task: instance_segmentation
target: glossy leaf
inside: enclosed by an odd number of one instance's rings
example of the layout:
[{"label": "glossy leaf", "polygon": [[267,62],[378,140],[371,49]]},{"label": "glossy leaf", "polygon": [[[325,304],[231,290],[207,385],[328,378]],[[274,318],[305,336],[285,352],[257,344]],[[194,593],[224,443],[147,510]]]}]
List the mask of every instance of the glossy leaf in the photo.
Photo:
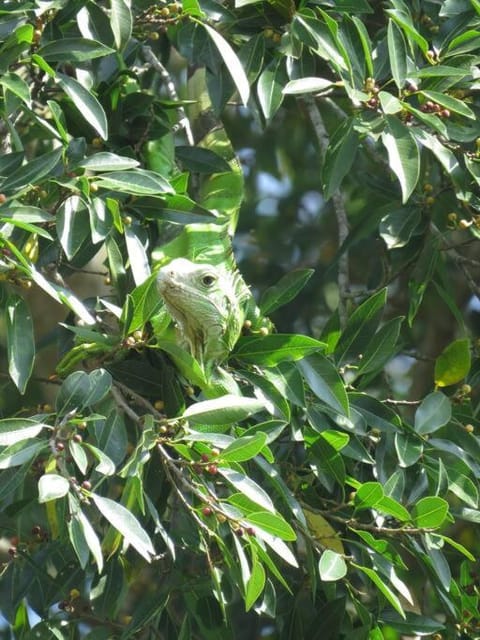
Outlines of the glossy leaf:
[{"label": "glossy leaf", "polygon": [[248,79],[238,57],[228,42],[214,29],[205,23],[201,23],[207,33],[214,43],[223,59],[226,67],[232,78],[238,91],[243,104],[246,106],[248,102],[250,94],[250,88]]},{"label": "glossy leaf", "polygon": [[68,493],[70,486],[69,481],[64,477],[53,473],[49,473],[41,476],[38,482],[39,502],[44,503],[64,497]]},{"label": "glossy leaf", "polygon": [[386,116],[387,126],[382,136],[382,141],[388,153],[390,167],[396,176],[400,184],[402,195],[402,202],[404,203],[408,200],[416,186],[420,175],[420,156],[417,144],[414,137],[408,128],[403,125],[398,119],[392,116]]},{"label": "glossy leaf", "polygon": [[33,438],[39,434],[45,428],[51,429],[52,427],[36,420],[28,418],[9,418],[7,419],[0,420],[0,446],[5,446],[12,445],[20,441]]},{"label": "glossy leaf", "polygon": [[437,392],[433,392],[425,397],[415,413],[415,431],[421,435],[432,433],[447,424],[451,420],[452,409],[450,401],[443,393]]},{"label": "glossy leaf", "polygon": [[282,362],[299,360],[307,355],[324,349],[324,343],[309,337],[293,334],[273,334],[265,336],[249,336],[240,338],[232,355],[244,362],[268,367],[275,366]]},{"label": "glossy leaf", "polygon": [[33,325],[31,313],[24,299],[16,294],[11,294],[7,300],[6,307],[6,329],[8,360],[8,368],[10,376],[21,393],[25,393],[26,387],[32,373],[35,357],[35,343],[33,331]]},{"label": "glossy leaf", "polygon": [[415,524],[418,527],[430,529],[435,529],[441,526],[445,521],[448,511],[448,503],[444,499],[437,496],[421,498],[413,507],[412,512],[412,517]]},{"label": "glossy leaf", "polygon": [[107,46],[100,42],[85,38],[73,38],[65,37],[60,40],[56,40],[48,43],[38,49],[38,54],[44,59],[48,61],[75,62],[86,61],[114,53],[114,49]]},{"label": "glossy leaf", "polygon": [[247,612],[252,608],[258,598],[259,598],[265,587],[266,577],[266,573],[262,564],[256,559],[253,564],[252,571],[249,579],[247,585],[245,599],[245,608]]},{"label": "glossy leaf", "polygon": [[261,528],[263,530],[286,541],[292,541],[296,540],[296,534],[292,527],[280,516],[276,514],[262,511],[262,512],[249,513],[245,520],[250,525]]},{"label": "glossy leaf", "polygon": [[359,137],[354,127],[355,120],[351,118],[340,125],[333,135],[326,152],[322,174],[322,179],[325,199],[330,199],[340,186],[343,180],[348,173],[354,163],[359,144]]},{"label": "glossy leaf", "polygon": [[237,462],[241,462],[249,460],[255,457],[264,447],[267,441],[267,434],[258,431],[255,435],[242,437],[237,439],[225,449],[223,451],[221,455],[222,461]]},{"label": "glossy leaf", "polygon": [[258,98],[264,115],[267,120],[273,117],[280,107],[284,97],[283,90],[285,75],[285,71],[283,66],[284,62],[281,58],[277,58],[270,63],[263,71],[260,76],[257,83],[257,88]]},{"label": "glossy leaf", "polygon": [[347,395],[342,381],[334,365],[326,358],[318,354],[314,354],[299,361],[297,365],[310,388],[317,397],[335,410],[347,416],[349,415],[349,404]]},{"label": "glossy leaf", "polygon": [[118,170],[112,173],[101,174],[98,178],[98,185],[104,188],[129,194],[138,195],[151,195],[167,193],[172,193],[172,187],[164,178],[155,172],[150,171],[143,169],[133,169],[129,171]]},{"label": "glossy leaf", "polygon": [[357,359],[359,355],[363,354],[378,326],[385,305],[387,292],[383,289],[363,302],[352,314],[348,321],[346,326],[340,337],[335,349],[335,355],[339,364],[343,364]]},{"label": "glossy leaf", "polygon": [[108,123],[106,115],[102,106],[96,97],[90,92],[78,81],[68,76],[57,74],[57,80],[58,84],[70,98],[79,112],[105,141],[108,137]]},{"label": "glossy leaf", "polygon": [[130,6],[125,0],[111,0],[111,9],[110,22],[114,36],[116,46],[119,51],[123,51],[126,47],[129,41],[132,31],[133,21]]},{"label": "glossy leaf", "polygon": [[324,582],[330,582],[342,579],[347,573],[347,566],[345,560],[341,555],[330,549],[326,549],[321,555],[319,563],[319,569],[320,579]]},{"label": "glossy leaf", "polygon": [[207,400],[193,404],[185,410],[183,417],[194,424],[204,423],[221,425],[222,424],[231,424],[246,419],[251,415],[264,409],[264,403],[253,398],[231,395],[225,395],[211,400]]},{"label": "glossy leaf", "polygon": [[407,75],[407,51],[404,37],[400,28],[390,19],[388,23],[387,34],[388,49],[389,55],[389,60],[393,78],[398,89],[401,90],[404,86]]},{"label": "glossy leaf", "polygon": [[137,552],[149,562],[155,552],[151,541],[148,535],[131,512],[122,505],[115,501],[97,494],[93,493],[92,498],[95,505],[108,522],[121,533],[127,543],[131,545]]}]

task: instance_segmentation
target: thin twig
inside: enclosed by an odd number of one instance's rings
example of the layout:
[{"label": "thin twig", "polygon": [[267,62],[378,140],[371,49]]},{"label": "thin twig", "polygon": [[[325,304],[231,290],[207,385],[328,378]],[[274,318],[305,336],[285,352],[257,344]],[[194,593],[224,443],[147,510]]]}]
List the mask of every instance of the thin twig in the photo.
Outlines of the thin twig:
[{"label": "thin twig", "polygon": [[[350,285],[349,276],[349,259],[347,250],[343,250],[338,261],[339,315],[341,326],[345,326],[347,318],[347,305],[346,303]],[[311,96],[305,96],[303,99],[305,105],[317,139],[321,153],[324,159],[330,142],[321,114],[315,101]],[[333,194],[332,198],[334,210],[337,222],[338,232],[338,242],[340,247],[342,247],[349,234],[349,225],[343,196],[341,192],[337,189]]]},{"label": "thin twig", "polygon": [[385,404],[395,406],[417,406],[421,404],[422,400],[397,400],[389,398],[387,398],[380,401]]},{"label": "thin twig", "polygon": [[[142,45],[142,51],[143,55],[148,63],[152,66],[165,82],[167,93],[172,101],[178,102],[179,100],[175,85],[169,73],[159,59],[154,54],[150,46],[146,45]],[[194,146],[194,139],[190,123],[183,106],[179,106],[176,108],[179,121],[174,129],[173,128],[174,133],[180,129],[184,129],[188,144]]]}]

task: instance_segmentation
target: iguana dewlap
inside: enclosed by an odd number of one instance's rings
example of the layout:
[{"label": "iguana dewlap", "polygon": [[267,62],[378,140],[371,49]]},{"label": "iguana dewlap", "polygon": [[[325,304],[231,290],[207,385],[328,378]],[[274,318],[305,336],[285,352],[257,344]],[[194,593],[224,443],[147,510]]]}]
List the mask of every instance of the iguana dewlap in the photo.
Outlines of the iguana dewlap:
[{"label": "iguana dewlap", "polygon": [[218,266],[202,263],[196,263],[184,258],[176,258],[159,270],[157,280],[158,290],[166,305],[168,311],[176,323],[179,335],[181,340],[201,365],[208,369],[224,360],[232,349],[240,334],[244,319],[244,313],[242,307],[243,297],[239,291],[239,281],[240,275],[236,272],[231,273]]}]

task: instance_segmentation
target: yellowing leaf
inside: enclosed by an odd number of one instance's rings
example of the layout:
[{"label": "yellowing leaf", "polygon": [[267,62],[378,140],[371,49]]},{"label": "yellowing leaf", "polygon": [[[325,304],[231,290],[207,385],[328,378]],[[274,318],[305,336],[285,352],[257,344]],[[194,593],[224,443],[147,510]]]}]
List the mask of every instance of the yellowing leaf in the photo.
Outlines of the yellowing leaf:
[{"label": "yellowing leaf", "polygon": [[303,507],[304,512],[310,533],[321,545],[340,554],[344,554],[345,552],[342,542],[338,534],[335,530],[323,516],[308,509]]},{"label": "yellowing leaf", "polygon": [[443,387],[455,384],[460,381],[468,374],[471,364],[470,343],[468,339],[459,339],[450,343],[435,361],[434,380],[437,387]]}]

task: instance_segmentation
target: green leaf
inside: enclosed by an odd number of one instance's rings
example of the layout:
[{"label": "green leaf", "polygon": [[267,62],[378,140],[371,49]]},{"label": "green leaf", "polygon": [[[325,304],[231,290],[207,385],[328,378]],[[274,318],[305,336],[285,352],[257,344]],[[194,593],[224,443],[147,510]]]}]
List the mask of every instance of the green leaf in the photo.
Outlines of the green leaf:
[{"label": "green leaf", "polygon": [[433,433],[445,425],[450,421],[452,413],[452,409],[450,401],[443,393],[437,392],[433,392],[425,397],[415,413],[415,431],[422,435]]},{"label": "green leaf", "polygon": [[283,90],[286,80],[286,75],[284,67],[284,58],[280,57],[273,60],[263,71],[257,81],[257,88],[258,98],[264,115],[267,120],[271,119],[281,106],[284,97]]},{"label": "green leaf", "polygon": [[375,509],[380,512],[391,516],[395,518],[401,522],[407,522],[411,520],[411,516],[405,507],[398,502],[392,498],[388,496],[384,496],[381,500],[379,500],[375,506]]},{"label": "green leaf", "polygon": [[250,94],[250,87],[249,82],[242,65],[238,57],[228,42],[214,29],[207,24],[202,22],[202,25],[214,43],[219,52],[222,57],[226,67],[234,82],[244,106],[246,106],[248,102]]},{"label": "green leaf", "polygon": [[258,431],[255,435],[241,437],[237,439],[225,449],[223,451],[221,455],[222,461],[235,462],[241,462],[249,460],[255,457],[264,447],[267,441],[267,434]]},{"label": "green leaf", "polygon": [[68,493],[70,486],[69,482],[65,477],[52,473],[48,473],[41,476],[38,482],[39,502],[42,503],[58,499],[63,497]]},{"label": "green leaf", "polygon": [[348,399],[343,382],[338,373],[334,365],[325,357],[317,353],[309,356],[299,361],[297,365],[299,369],[310,388],[317,397],[335,410],[348,417],[349,415],[349,404]]},{"label": "green leaf", "polygon": [[420,528],[434,529],[439,527],[444,523],[448,513],[448,504],[446,500],[437,496],[428,497],[422,498],[414,504],[411,514],[414,524]]},{"label": "green leaf", "polygon": [[11,294],[8,298],[6,304],[6,329],[9,375],[22,395],[25,391],[27,384],[32,372],[35,356],[35,343],[33,331],[33,324],[30,311],[24,299],[20,296],[16,294]]},{"label": "green leaf", "polygon": [[409,198],[416,186],[420,175],[420,155],[416,141],[410,130],[395,117],[386,115],[387,126],[382,135],[382,141],[388,153],[390,167],[397,177],[399,181],[402,193],[402,202],[405,203]]},{"label": "green leaf", "polygon": [[193,172],[209,174],[227,172],[231,171],[230,165],[220,156],[212,150],[204,148],[179,145],[175,147],[175,157],[182,163],[183,168]]},{"label": "green leaf", "polygon": [[57,234],[63,249],[68,259],[71,260],[78,251],[80,250],[86,239],[90,237],[90,221],[86,203],[77,195],[72,195],[66,198],[59,208],[56,218],[56,224]]},{"label": "green leaf", "polygon": [[417,462],[423,452],[423,443],[417,436],[407,433],[406,434],[400,433],[396,433],[394,443],[399,463],[401,467],[407,467],[411,466]]},{"label": "green leaf", "polygon": [[57,74],[57,80],[59,85],[70,98],[79,112],[87,122],[96,130],[100,137],[106,140],[108,137],[108,123],[107,118],[102,106],[95,96],[76,80],[68,76],[61,74]]},{"label": "green leaf", "polygon": [[108,522],[124,536],[125,542],[133,547],[146,560],[150,562],[155,551],[149,536],[132,513],[122,505],[115,501],[97,494],[93,493],[91,497],[98,509]]},{"label": "green leaf", "polygon": [[122,156],[108,152],[97,152],[79,162],[76,166],[88,169],[90,171],[114,171],[130,169],[137,167],[140,163],[133,158]]},{"label": "green leaf", "polygon": [[470,370],[471,364],[470,341],[467,339],[458,339],[449,344],[435,361],[434,380],[437,387],[443,387],[458,383],[467,375]]},{"label": "green leaf", "polygon": [[250,610],[262,593],[265,586],[266,578],[265,570],[261,562],[256,557],[253,562],[252,571],[249,579],[247,585],[245,599],[245,604],[246,612]]},{"label": "green leaf", "polygon": [[421,224],[421,216],[418,207],[403,207],[392,211],[381,219],[379,230],[380,235],[386,244],[388,249],[395,249],[403,247],[408,244],[412,235],[417,227]]},{"label": "green leaf", "polygon": [[39,183],[42,179],[51,174],[61,159],[63,151],[62,147],[54,150],[37,157],[16,170],[7,178],[2,181],[2,189],[9,193],[19,190],[27,185]]},{"label": "green leaf", "polygon": [[292,527],[288,524],[284,518],[277,514],[262,511],[260,512],[250,513],[244,519],[248,524],[263,530],[286,541],[294,541],[297,537]]},{"label": "green leaf", "polygon": [[319,571],[320,579],[324,582],[330,582],[342,579],[347,573],[347,565],[342,555],[330,549],[326,549],[321,555],[319,563]]},{"label": "green leaf", "polygon": [[372,508],[384,497],[384,493],[382,485],[377,482],[365,482],[356,490],[354,501],[355,509],[360,510]]},{"label": "green leaf", "polygon": [[398,317],[390,320],[375,334],[365,351],[363,357],[357,370],[357,376],[380,371],[389,360],[396,354],[400,347],[397,343],[404,317]]},{"label": "green leaf", "polygon": [[318,93],[330,89],[334,84],[331,80],[315,77],[305,77],[291,80],[286,84],[282,90],[284,94],[289,94],[296,95],[308,93]]},{"label": "green leaf", "polygon": [[253,84],[262,70],[265,53],[265,37],[263,33],[259,33],[253,36],[241,46],[238,52],[238,56],[241,62],[250,83]]},{"label": "green leaf", "polygon": [[[27,444],[22,440],[7,447],[0,452],[0,469],[4,469],[11,468],[22,465],[32,459],[42,449],[46,448],[46,442],[35,440],[31,443]],[[2,435],[0,431],[0,439]]]},{"label": "green leaf", "polygon": [[473,508],[478,508],[479,504],[479,493],[477,488],[473,481],[462,473],[457,472],[453,469],[448,469],[448,489],[466,504]]},{"label": "green leaf", "polygon": [[453,112],[457,113],[468,118],[475,119],[476,117],[474,112],[463,101],[440,92],[432,91],[420,91],[420,93],[430,100]]},{"label": "green leaf", "polygon": [[31,103],[30,89],[28,84],[19,75],[12,73],[6,73],[0,76],[0,85],[7,89],[20,98],[26,105],[30,107]]},{"label": "green leaf", "polygon": [[29,418],[11,418],[0,420],[0,446],[8,446],[24,440],[33,438],[39,434],[44,428],[52,429],[52,427],[48,425]]},{"label": "green leaf", "polygon": [[86,404],[91,391],[91,382],[88,374],[82,371],[76,371],[69,375],[62,385],[56,400],[56,410],[58,414],[63,415],[72,412],[80,411]]},{"label": "green leaf", "polygon": [[301,269],[287,273],[274,285],[265,290],[260,300],[259,304],[262,314],[267,315],[273,311],[286,304],[296,297],[306,284],[314,273],[314,269]]},{"label": "green leaf", "polygon": [[350,117],[341,124],[332,136],[326,152],[322,172],[322,182],[325,199],[330,199],[340,186],[344,178],[350,170],[355,159],[359,145],[359,136],[354,127],[355,119]]},{"label": "green leaf", "polygon": [[125,0],[111,0],[110,24],[113,32],[116,46],[119,51],[124,51],[131,37],[133,22],[130,6]]},{"label": "green leaf", "polygon": [[218,398],[204,401],[193,404],[185,410],[182,417],[194,424],[204,424],[217,425],[232,424],[245,419],[251,415],[265,409],[264,403],[254,398],[251,398],[227,394]]},{"label": "green leaf", "polygon": [[377,572],[367,567],[361,566],[352,562],[351,566],[359,570],[367,576],[371,580],[386,599],[401,616],[405,619],[405,612],[404,612],[400,601],[391,589],[382,581]]},{"label": "green leaf", "polygon": [[155,172],[142,169],[133,169],[129,171],[117,171],[113,173],[107,173],[99,175],[97,184],[101,187],[114,191],[118,191],[134,195],[150,195],[168,193],[174,193],[171,185],[161,176]]},{"label": "green leaf", "polygon": [[97,565],[99,574],[103,571],[104,561],[100,542],[97,535],[94,530],[87,517],[78,508],[72,516],[73,519],[77,521],[82,531],[86,543]]},{"label": "green leaf", "polygon": [[402,28],[409,43],[415,42],[425,56],[429,48],[429,42],[417,31],[413,25],[413,21],[406,5],[403,5],[405,9],[387,9],[386,13],[391,16],[394,21]]},{"label": "green leaf", "polygon": [[243,473],[224,467],[218,467],[218,473],[221,475],[241,493],[254,502],[265,509],[271,514],[275,514],[275,508],[272,501],[267,492],[263,489],[255,482]]},{"label": "green leaf", "polygon": [[98,41],[85,38],[67,38],[50,42],[38,49],[38,53],[43,59],[53,61],[67,62],[71,63],[76,62],[88,61],[92,59],[105,56],[115,52],[115,50]]},{"label": "green leaf", "polygon": [[399,90],[403,89],[407,75],[407,53],[405,39],[400,28],[390,19],[388,23],[387,34],[387,40],[390,66],[393,78]]},{"label": "green leaf", "polygon": [[275,366],[282,362],[298,360],[317,351],[325,349],[324,343],[318,341],[308,336],[293,334],[270,334],[266,336],[246,336],[239,339],[233,352],[232,356],[242,361],[260,366],[270,367]]},{"label": "green leaf", "polygon": [[385,288],[363,302],[352,314],[348,321],[346,326],[341,335],[334,352],[337,362],[341,365],[357,360],[359,356],[364,354],[365,350],[369,344],[377,328],[386,302],[387,292]]}]

